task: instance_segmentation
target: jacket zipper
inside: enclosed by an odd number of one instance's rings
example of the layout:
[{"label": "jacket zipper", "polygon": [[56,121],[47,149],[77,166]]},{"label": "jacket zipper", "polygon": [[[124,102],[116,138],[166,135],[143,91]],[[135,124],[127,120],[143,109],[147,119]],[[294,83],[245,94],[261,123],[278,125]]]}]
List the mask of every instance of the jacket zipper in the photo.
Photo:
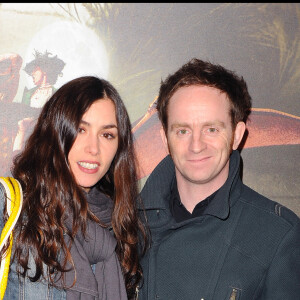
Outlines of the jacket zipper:
[{"label": "jacket zipper", "polygon": [[229,300],[236,300],[237,298],[237,289],[233,288],[230,296]]},{"label": "jacket zipper", "polygon": [[139,288],[139,286],[136,287],[135,296],[135,300],[138,300]]}]

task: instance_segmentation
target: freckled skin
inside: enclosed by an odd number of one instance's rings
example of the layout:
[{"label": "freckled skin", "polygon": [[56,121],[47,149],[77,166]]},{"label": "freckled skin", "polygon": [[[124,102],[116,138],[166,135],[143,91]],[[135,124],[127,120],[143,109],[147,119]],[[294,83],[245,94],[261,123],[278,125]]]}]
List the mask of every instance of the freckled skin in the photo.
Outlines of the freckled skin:
[{"label": "freckled skin", "polygon": [[109,99],[99,99],[93,103],[83,116],[76,139],[68,155],[69,164],[79,186],[83,187],[87,191],[101,179],[106,174],[110,167],[112,161],[115,156],[118,146],[118,133],[116,116],[114,103]]}]

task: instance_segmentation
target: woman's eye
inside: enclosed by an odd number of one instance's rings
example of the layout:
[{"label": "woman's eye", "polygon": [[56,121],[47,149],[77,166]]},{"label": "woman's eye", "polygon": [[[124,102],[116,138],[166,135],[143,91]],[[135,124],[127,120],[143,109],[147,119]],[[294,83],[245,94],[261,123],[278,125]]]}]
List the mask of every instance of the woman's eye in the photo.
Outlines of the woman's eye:
[{"label": "woman's eye", "polygon": [[111,133],[104,133],[101,135],[107,139],[114,139],[115,137],[115,135]]},{"label": "woman's eye", "polygon": [[86,131],[82,128],[78,128],[78,133],[82,133]]}]

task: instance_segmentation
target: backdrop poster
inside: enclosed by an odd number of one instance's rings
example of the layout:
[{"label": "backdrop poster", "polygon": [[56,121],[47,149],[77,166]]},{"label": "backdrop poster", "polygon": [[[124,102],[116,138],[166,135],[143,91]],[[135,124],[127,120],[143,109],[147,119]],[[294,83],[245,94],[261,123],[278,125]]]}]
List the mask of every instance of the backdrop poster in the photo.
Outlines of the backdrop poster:
[{"label": "backdrop poster", "polygon": [[[264,195],[287,206],[300,215],[300,100],[300,3],[105,3],[1,3],[0,8],[0,162],[1,176],[9,176],[13,154],[21,147],[18,138],[18,130],[25,130],[28,136],[42,107],[56,89],[69,80],[84,75],[95,75],[109,80],[119,91],[128,109],[132,123],[139,166],[139,178],[142,186],[152,170],[166,154],[159,133],[160,124],[157,117],[155,102],[161,80],[194,57],[220,64],[242,75],[247,82],[253,101],[253,109],[248,126],[248,134],[241,151],[243,162],[243,178],[245,183]],[[46,74],[46,82],[40,79]]]}]

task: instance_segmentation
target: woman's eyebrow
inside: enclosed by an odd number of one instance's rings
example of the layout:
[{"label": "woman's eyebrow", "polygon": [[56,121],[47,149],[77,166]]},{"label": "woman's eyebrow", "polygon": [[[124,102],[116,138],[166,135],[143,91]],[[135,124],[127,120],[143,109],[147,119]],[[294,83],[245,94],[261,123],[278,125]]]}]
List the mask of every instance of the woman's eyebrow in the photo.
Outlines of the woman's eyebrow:
[{"label": "woman's eyebrow", "polygon": [[103,127],[104,129],[117,128],[117,125],[113,124],[107,124],[109,125],[104,125]]},{"label": "woman's eyebrow", "polygon": [[[106,124],[108,125],[103,125],[102,127],[103,129],[118,128],[117,125],[113,124]],[[90,126],[90,123],[84,120],[81,120],[80,123],[82,125]]]}]

